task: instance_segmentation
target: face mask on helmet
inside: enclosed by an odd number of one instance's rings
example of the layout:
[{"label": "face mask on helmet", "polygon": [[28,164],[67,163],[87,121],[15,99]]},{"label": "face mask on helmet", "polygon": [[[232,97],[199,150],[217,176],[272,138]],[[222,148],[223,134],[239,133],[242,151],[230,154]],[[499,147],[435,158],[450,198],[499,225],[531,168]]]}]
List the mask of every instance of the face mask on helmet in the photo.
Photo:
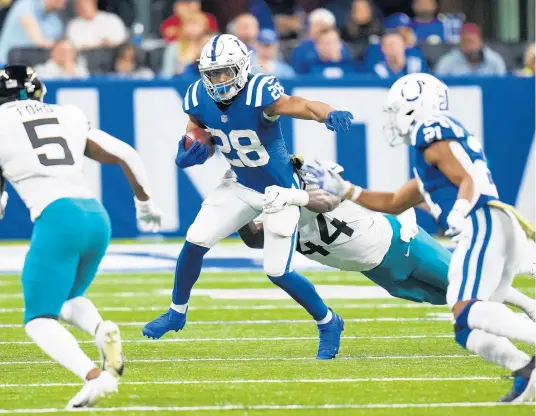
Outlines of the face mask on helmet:
[{"label": "face mask on helmet", "polygon": [[250,73],[250,51],[239,60],[232,64],[222,65],[203,68],[201,63],[199,69],[202,77],[203,83],[209,95],[217,102],[229,103],[235,97],[246,84]]},{"label": "face mask on helmet", "polygon": [[201,71],[205,87],[206,86],[207,90],[214,100],[218,102],[225,102],[231,100],[238,92],[237,85],[239,81],[239,70],[237,66],[226,67]]}]

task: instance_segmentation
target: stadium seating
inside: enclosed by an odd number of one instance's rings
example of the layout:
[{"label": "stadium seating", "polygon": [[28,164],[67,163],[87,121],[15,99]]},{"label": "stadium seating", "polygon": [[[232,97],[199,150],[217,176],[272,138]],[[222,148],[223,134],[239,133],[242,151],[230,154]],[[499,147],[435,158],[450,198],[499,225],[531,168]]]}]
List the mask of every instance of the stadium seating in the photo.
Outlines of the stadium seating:
[{"label": "stadium seating", "polygon": [[14,64],[29,65],[33,66],[44,63],[48,60],[50,55],[49,50],[41,48],[17,48],[10,50],[8,56],[8,63],[12,65]]}]

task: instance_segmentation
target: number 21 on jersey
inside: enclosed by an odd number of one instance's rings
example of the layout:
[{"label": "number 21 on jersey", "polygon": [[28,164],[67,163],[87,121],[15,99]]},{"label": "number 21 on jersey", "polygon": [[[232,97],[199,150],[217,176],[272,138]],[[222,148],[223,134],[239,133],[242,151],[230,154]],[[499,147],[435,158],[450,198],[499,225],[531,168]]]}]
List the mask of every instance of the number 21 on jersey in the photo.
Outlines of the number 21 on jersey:
[{"label": "number 21 on jersey", "polygon": [[[233,130],[227,135],[222,130],[209,128],[212,135],[219,138],[223,142],[218,146],[230,164],[236,167],[260,167],[265,165],[269,162],[270,157],[266,149],[262,144],[256,132],[252,130]],[[234,149],[238,158],[233,158],[232,153]],[[243,144],[243,141],[249,141],[249,144]]]}]

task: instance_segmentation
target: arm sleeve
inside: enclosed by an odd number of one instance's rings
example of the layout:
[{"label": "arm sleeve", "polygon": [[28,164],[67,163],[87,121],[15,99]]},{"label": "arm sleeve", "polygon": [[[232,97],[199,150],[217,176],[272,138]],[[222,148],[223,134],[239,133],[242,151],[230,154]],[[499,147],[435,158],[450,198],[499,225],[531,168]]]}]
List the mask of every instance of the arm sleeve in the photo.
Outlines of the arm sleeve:
[{"label": "arm sleeve", "polygon": [[93,128],[90,128],[88,134],[88,139],[99,145],[102,149],[123,161],[130,169],[139,185],[142,187],[146,194],[150,195],[149,188],[149,184],[145,167],[139,154],[129,145],[101,130]]}]

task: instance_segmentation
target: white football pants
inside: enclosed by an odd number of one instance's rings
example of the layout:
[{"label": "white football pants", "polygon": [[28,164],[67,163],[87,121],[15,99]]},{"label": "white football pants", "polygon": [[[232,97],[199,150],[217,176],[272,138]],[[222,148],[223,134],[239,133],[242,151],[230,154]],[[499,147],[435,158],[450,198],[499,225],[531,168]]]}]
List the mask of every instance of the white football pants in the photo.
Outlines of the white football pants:
[{"label": "white football pants", "polygon": [[[210,248],[222,239],[227,237],[257,217],[262,213],[262,194],[256,191],[238,184],[234,178],[226,178],[204,202],[194,222],[189,228],[186,238],[191,243],[205,247]],[[277,213],[264,215],[264,270],[268,276],[277,277],[292,271],[292,257],[295,250],[297,238],[297,226],[301,210],[296,206],[290,206]],[[300,182],[296,174],[297,184]]]},{"label": "white football pants", "polygon": [[486,301],[504,302],[504,297],[520,267],[523,261],[523,256],[525,252],[526,236],[514,216],[497,208],[485,206],[468,216],[460,239],[452,257],[449,269],[449,284],[447,292],[447,304],[451,307],[459,301],[474,299]]}]

